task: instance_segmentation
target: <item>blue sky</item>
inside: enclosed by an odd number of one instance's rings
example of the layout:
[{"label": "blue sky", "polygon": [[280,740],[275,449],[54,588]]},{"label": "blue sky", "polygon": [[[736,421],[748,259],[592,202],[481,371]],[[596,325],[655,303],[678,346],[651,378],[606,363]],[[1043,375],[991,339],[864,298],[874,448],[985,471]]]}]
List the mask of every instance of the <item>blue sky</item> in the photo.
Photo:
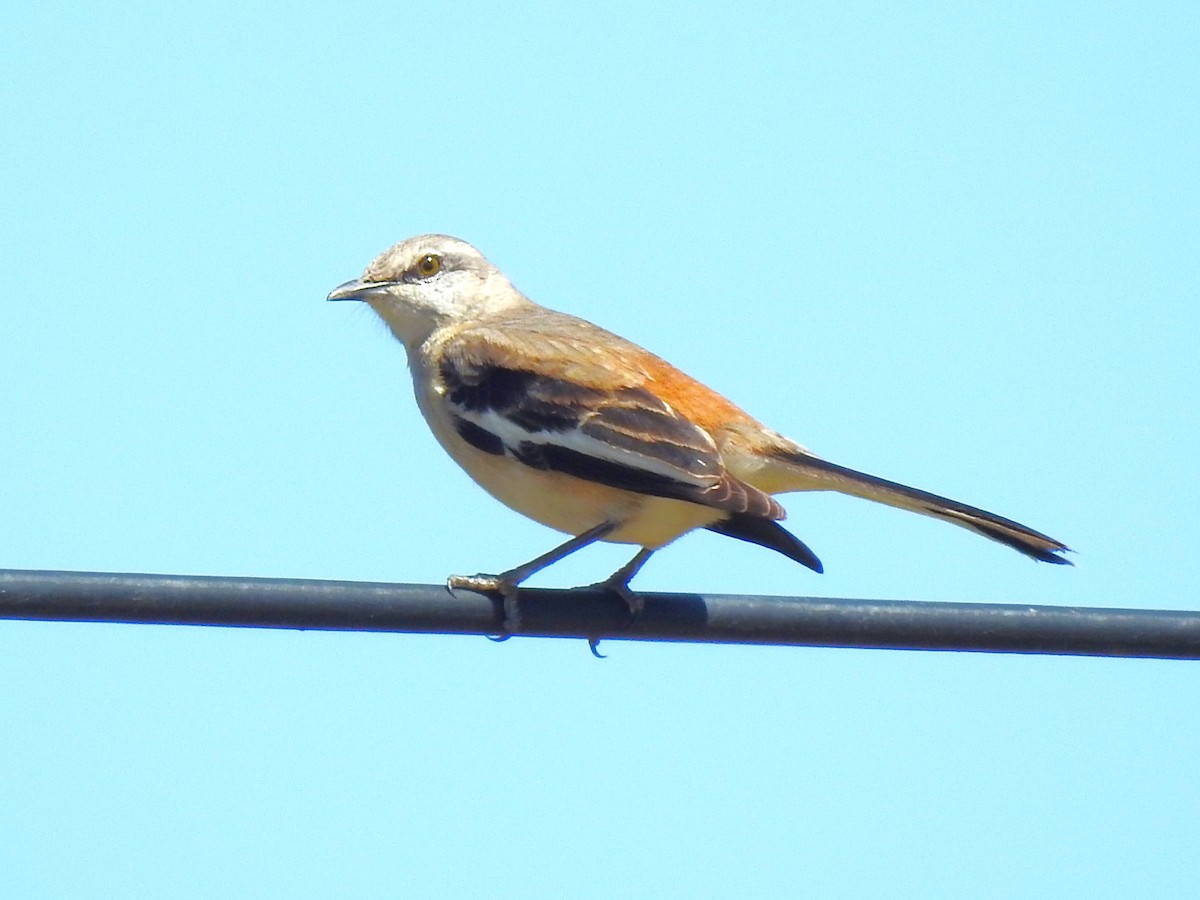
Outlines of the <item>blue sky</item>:
[{"label": "blue sky", "polygon": [[[1077,549],[1076,568],[1040,566],[958,529],[838,496],[789,496],[790,523],[827,565],[819,577],[775,554],[708,534],[690,535],[657,556],[635,583],[647,590],[1197,608],[1200,289],[1200,13],[1186,3],[642,5],[167,5],[12,3],[0,15],[0,272],[8,297],[0,307],[0,564],[4,567],[438,582],[451,573],[503,568],[543,551],[558,537],[493,502],[441,455],[415,411],[401,350],[365,308],[322,301],[384,247],[415,232],[446,231],[475,243],[533,298],[628,335],[720,389],[764,421],[833,460],[986,507],[1050,533]],[[510,896],[1009,897],[1183,896],[1200,879],[1200,669],[1193,663],[612,643],[599,663],[581,642],[0,622],[0,893],[9,898]],[[606,575],[627,551],[602,546],[548,570],[535,583],[565,586]]]}]

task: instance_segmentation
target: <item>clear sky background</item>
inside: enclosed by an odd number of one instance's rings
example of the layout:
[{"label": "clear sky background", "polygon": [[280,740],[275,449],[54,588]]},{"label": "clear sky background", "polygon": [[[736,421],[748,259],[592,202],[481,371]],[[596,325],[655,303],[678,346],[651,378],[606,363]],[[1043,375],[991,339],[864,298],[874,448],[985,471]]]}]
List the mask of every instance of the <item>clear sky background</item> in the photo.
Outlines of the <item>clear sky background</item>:
[{"label": "clear sky background", "polygon": [[[1067,541],[1078,567],[1048,567],[944,524],[832,495],[789,496],[790,525],[826,562],[824,577],[751,545],[697,533],[660,553],[635,583],[652,590],[1182,608],[1199,607],[1200,16],[1194,3],[838,3],[516,5],[8,3],[0,17],[0,563],[2,567],[439,582],[451,573],[505,568],[547,549],[558,536],[491,501],[440,453],[415,410],[402,352],[365,307],[323,301],[387,245],[417,232],[446,231],[475,243],[533,298],[628,335],[717,387],[760,418],[833,460],[993,509]],[[15,898],[246,897],[1182,897],[1200,882],[1200,664],[1176,662],[614,643],[600,663],[583,642],[0,622],[0,896]],[[567,586],[604,576],[628,553],[602,546],[543,573],[537,584]]]}]

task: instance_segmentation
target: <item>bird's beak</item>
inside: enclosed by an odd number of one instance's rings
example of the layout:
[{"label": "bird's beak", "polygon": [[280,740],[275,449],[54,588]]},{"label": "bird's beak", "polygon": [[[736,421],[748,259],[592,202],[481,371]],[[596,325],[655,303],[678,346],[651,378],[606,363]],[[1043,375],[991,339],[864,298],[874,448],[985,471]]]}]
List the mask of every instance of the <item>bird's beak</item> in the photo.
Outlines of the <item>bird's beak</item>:
[{"label": "bird's beak", "polygon": [[358,301],[367,301],[386,292],[396,282],[370,282],[359,279],[355,279],[342,284],[331,291],[327,297],[329,301],[353,300]]}]

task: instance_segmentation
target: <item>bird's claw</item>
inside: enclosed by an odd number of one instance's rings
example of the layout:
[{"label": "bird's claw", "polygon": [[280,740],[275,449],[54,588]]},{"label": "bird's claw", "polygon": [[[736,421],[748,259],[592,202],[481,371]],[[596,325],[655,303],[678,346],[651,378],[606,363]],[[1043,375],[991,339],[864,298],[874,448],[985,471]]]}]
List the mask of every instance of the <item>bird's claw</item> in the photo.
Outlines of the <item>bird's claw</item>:
[{"label": "bird's claw", "polygon": [[[629,612],[629,616],[624,627],[629,629],[640,617],[644,609],[644,599],[629,588],[627,581],[620,578],[613,578],[590,585],[590,589],[601,591],[614,594],[624,602]],[[588,639],[589,649],[594,657],[602,660],[608,657],[604,654],[600,653],[598,649],[601,637],[592,637]]]},{"label": "bird's claw", "polygon": [[644,610],[644,599],[630,589],[626,581],[609,579],[591,585],[591,589],[603,591],[614,594],[624,602],[629,612],[629,617],[626,627],[630,626],[640,618]]},{"label": "bird's claw", "polygon": [[519,591],[517,585],[503,576],[481,573],[474,575],[453,575],[448,578],[446,584],[448,590],[464,589],[479,593],[499,595],[502,601],[502,610],[503,618],[500,632],[496,636],[487,635],[488,639],[497,642],[503,642],[520,631],[521,620],[518,602]]},{"label": "bird's claw", "polygon": [[505,582],[502,576],[482,573],[474,575],[450,575],[446,582],[447,588],[451,590],[458,589],[464,589],[482,593],[499,593],[504,596],[508,590],[515,591],[516,586]]}]

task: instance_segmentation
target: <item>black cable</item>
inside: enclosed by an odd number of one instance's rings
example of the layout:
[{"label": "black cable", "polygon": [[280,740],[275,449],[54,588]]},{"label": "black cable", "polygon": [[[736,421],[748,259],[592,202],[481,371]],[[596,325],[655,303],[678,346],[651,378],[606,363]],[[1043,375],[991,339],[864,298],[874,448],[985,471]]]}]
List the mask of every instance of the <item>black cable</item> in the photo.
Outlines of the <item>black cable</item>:
[{"label": "black cable", "polygon": [[[518,602],[522,636],[563,637],[870,648],[977,651],[1191,659],[1200,658],[1200,612],[994,604],[647,593],[643,615],[631,624],[623,600],[596,590],[522,589]],[[449,592],[444,586],[282,579],[0,570],[0,618],[15,619],[494,635],[503,625],[500,600],[466,591]]]}]

